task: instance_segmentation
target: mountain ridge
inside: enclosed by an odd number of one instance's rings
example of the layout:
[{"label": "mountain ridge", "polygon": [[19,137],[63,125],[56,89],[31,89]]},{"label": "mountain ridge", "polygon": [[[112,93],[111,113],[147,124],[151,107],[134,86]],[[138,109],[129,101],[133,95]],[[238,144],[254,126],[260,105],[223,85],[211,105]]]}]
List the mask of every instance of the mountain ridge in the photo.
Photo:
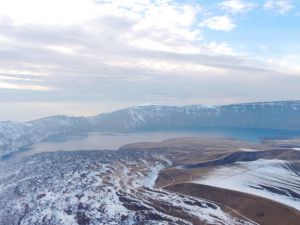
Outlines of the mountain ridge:
[{"label": "mountain ridge", "polygon": [[276,102],[267,102],[247,103],[218,106],[205,106],[199,105],[177,106],[160,106],[156,105],[138,106],[118,110],[108,113],[104,113],[94,116],[86,117],[80,116],[80,117],[60,115],[52,116],[26,122],[20,122],[10,121],[0,122],[0,156],[16,151],[23,147],[39,142],[54,134],[62,134],[76,132],[103,131],[131,132],[138,131],[176,129],[194,129],[207,127],[224,128],[248,128],[271,129],[294,130],[300,130],[300,101],[280,101]]},{"label": "mountain ridge", "polygon": [[[97,114],[93,116],[69,116],[64,114],[52,115],[31,120],[23,122],[24,123],[29,123],[40,120],[55,117],[64,117],[83,118],[93,118],[98,117],[102,115],[109,114],[115,112],[127,110],[132,109],[146,108],[150,107],[161,108],[199,108],[206,109],[204,108],[211,109],[215,109],[225,107],[241,106],[246,105],[250,106],[257,105],[265,106],[269,105],[269,106],[289,104],[296,104],[300,106],[300,100],[287,100],[285,101],[264,101],[252,102],[236,103],[220,105],[210,105],[194,104],[178,106],[174,105],[158,105],[160,104],[139,105],[127,107],[111,111],[98,114]],[[17,122],[19,121],[12,120],[9,120],[5,121],[0,121],[1,122]]]}]

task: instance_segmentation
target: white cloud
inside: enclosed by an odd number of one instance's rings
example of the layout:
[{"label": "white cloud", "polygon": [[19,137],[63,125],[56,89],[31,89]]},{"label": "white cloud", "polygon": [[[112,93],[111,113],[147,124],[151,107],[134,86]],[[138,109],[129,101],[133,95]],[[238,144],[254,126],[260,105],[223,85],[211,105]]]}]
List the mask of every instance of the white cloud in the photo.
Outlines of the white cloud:
[{"label": "white cloud", "polygon": [[0,14],[8,16],[12,18],[15,22],[24,24],[25,23],[36,24],[34,23],[51,24],[72,24],[76,23],[93,18],[98,13],[100,9],[91,0],[50,0],[43,1],[37,0],[28,0],[24,1],[20,0],[8,0],[10,1],[0,0]]},{"label": "white cloud", "polygon": [[166,43],[161,42],[156,40],[152,40],[151,38],[142,38],[140,39],[134,39],[128,42],[130,45],[136,47],[140,49],[150,50],[167,52],[171,52],[183,54],[196,54],[201,52],[201,50],[200,48],[189,43],[185,44],[182,44],[177,46],[176,44],[171,46]]},{"label": "white cloud", "polygon": [[0,81],[0,90],[1,88],[4,89],[9,89],[24,90],[41,91],[46,91],[50,90],[50,88],[45,86],[36,85],[20,84],[5,82]]},{"label": "white cloud", "polygon": [[216,30],[229,31],[233,30],[236,26],[231,19],[226,16],[215,16],[207,19],[200,23],[199,25],[203,27],[207,27],[213,30]]},{"label": "white cloud", "polygon": [[235,13],[248,11],[252,9],[257,6],[255,3],[251,2],[247,2],[240,0],[226,0],[218,4],[220,5],[222,9]]},{"label": "white cloud", "polygon": [[226,42],[218,43],[214,42],[210,42],[207,46],[208,50],[212,52],[213,54],[226,55],[238,55]]},{"label": "white cloud", "polygon": [[284,72],[282,73],[287,72],[294,75],[299,76],[300,70],[299,62],[300,60],[300,55],[291,54],[280,57],[274,58],[269,58],[267,61],[270,67],[275,68],[277,71]]},{"label": "white cloud", "polygon": [[[209,102],[217,100],[221,103],[238,95],[245,101],[245,97],[239,94],[256,93],[257,99],[265,93],[265,87],[259,89],[256,82],[259,78],[262,84],[271,82],[270,92],[277,89],[285,90],[288,96],[298,88],[300,81],[295,80],[291,88],[280,87],[284,82],[273,81],[278,68],[257,63],[249,57],[244,57],[240,52],[218,37],[218,41],[214,41],[205,36],[204,28],[225,31],[233,30],[236,26],[231,18],[238,15],[232,13],[250,10],[250,5],[235,4],[247,1],[227,1],[223,5],[226,15],[207,17],[214,14],[200,6],[194,1],[148,0],[42,0],[0,0],[0,102],[44,102],[50,102],[59,107],[58,102],[82,104],[86,103],[102,105],[106,104],[108,108],[113,104],[117,107],[139,104],[150,100],[155,104],[177,104]],[[285,68],[286,61],[282,60],[281,65]],[[199,18],[209,18],[201,22]],[[36,106],[35,110],[45,110]],[[232,12],[229,17],[226,12]],[[294,59],[295,66],[298,59]],[[290,65],[291,69],[298,69]],[[231,91],[233,86],[238,87]],[[268,73],[272,69],[276,71]]]},{"label": "white cloud", "polygon": [[291,10],[293,7],[292,3],[288,0],[267,0],[264,5],[264,8],[270,10],[275,10],[282,14],[283,14]]},{"label": "white cloud", "polygon": [[144,49],[155,50],[172,51],[174,52],[178,50],[181,52],[186,50],[189,43],[202,39],[201,31],[194,26],[197,21],[197,15],[201,9],[199,5],[181,4],[176,4],[169,1],[158,1],[154,4],[151,4],[144,8],[143,15],[132,28],[132,32],[127,35],[128,40],[131,45],[136,47],[140,47]]},{"label": "white cloud", "polygon": [[131,68],[144,70],[149,71],[157,71],[161,73],[176,74],[182,74],[182,73],[186,74],[186,76],[198,74],[204,72],[211,72],[218,73],[222,72],[222,70],[217,68],[206,66],[199,63],[184,62],[172,60],[162,60],[158,61],[154,59],[140,58],[139,59],[133,58],[128,58],[124,59],[120,58],[105,61],[105,63],[112,66],[116,66],[122,68]]}]

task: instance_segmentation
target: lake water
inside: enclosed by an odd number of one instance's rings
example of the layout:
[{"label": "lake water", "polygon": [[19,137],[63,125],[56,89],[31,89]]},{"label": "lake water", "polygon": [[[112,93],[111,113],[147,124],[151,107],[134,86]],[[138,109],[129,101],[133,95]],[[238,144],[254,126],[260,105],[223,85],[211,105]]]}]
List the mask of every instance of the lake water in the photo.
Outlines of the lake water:
[{"label": "lake water", "polygon": [[253,142],[258,142],[262,139],[275,138],[288,138],[300,136],[300,131],[273,130],[263,129],[248,129],[226,128],[205,128],[189,131],[162,131],[158,132],[154,131],[133,133],[119,133],[97,132],[93,132],[82,134],[63,136],[54,136],[43,142],[32,145],[27,150],[20,153],[22,155],[31,155],[43,152],[64,151],[87,150],[116,150],[126,144],[138,142],[146,142],[161,141],[166,139],[182,137],[200,137],[225,138],[238,139]]}]

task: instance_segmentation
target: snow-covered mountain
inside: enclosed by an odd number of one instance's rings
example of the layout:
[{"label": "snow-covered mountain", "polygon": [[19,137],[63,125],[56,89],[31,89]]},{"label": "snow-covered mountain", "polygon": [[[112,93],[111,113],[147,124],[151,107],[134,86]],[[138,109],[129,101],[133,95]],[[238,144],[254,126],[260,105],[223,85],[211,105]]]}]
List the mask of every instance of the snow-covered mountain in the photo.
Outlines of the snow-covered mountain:
[{"label": "snow-covered mountain", "polygon": [[7,122],[0,122],[0,156],[2,156],[18,150],[23,147],[39,142],[45,139],[54,134],[60,134],[74,132],[81,132],[88,131],[92,129],[89,119],[82,117],[53,116],[33,121],[23,123],[19,122],[5,121]]},{"label": "snow-covered mountain", "polygon": [[229,105],[214,107],[200,106],[196,105],[179,107],[173,106],[146,106],[134,107],[96,116],[94,119],[97,129],[106,130],[117,130],[119,131],[153,129],[158,130],[163,129],[186,128],[213,127],[226,127],[249,128],[283,129],[294,130],[300,130],[300,101],[289,101],[285,102],[252,103],[244,104]]},{"label": "snow-covered mountain", "polygon": [[204,127],[216,127],[257,128],[277,129],[300,130],[300,101],[287,101],[285,102],[278,102],[256,103],[241,104],[212,107],[194,105],[192,106],[145,106],[133,107],[108,113],[101,114],[93,117],[78,117],[58,116],[48,117],[33,121],[23,123],[17,122],[0,122],[0,156],[16,151],[20,148],[40,141],[54,134],[59,134],[76,132],[99,131],[118,131],[123,132],[130,131],[153,130],[176,129],[192,129]]}]

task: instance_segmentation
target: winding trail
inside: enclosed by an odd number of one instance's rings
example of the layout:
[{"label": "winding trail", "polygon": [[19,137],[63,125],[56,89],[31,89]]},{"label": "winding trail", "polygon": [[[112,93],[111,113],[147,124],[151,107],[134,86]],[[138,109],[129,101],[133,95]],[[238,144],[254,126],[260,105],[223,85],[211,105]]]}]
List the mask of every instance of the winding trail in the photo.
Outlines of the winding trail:
[{"label": "winding trail", "polygon": [[171,186],[176,182],[176,178],[172,175],[167,173],[164,174],[168,176],[173,180],[170,183],[159,188],[159,189],[163,189],[172,193],[176,194],[180,196],[180,195],[188,198],[195,199],[199,201],[205,201],[219,206],[223,206],[223,207],[228,209],[236,214],[245,220],[255,225],[260,225],[260,224],[243,215],[239,212],[231,207],[222,203],[209,200],[200,198],[195,196],[190,195],[179,192],[172,191],[170,190],[166,190],[165,187]]},{"label": "winding trail", "polygon": [[[166,173],[164,174],[171,178],[171,182],[170,183],[160,187],[159,189],[164,189],[165,187],[173,185],[176,181],[175,177],[173,175]],[[164,173],[166,171],[165,169]]]}]

